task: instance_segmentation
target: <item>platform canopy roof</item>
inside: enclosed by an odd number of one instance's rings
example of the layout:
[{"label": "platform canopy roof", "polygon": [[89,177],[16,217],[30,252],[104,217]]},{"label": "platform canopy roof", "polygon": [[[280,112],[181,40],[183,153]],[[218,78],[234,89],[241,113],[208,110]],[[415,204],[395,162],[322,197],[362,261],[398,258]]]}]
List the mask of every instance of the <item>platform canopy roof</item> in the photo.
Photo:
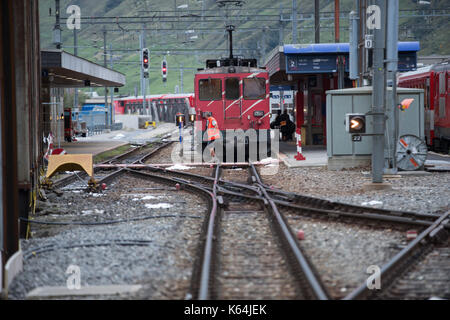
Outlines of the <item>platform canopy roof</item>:
[{"label": "platform canopy roof", "polygon": [[[288,44],[281,46],[276,46],[269,54],[264,65],[269,73],[271,84],[284,84],[287,80],[287,74],[293,75],[297,74],[299,77],[303,74],[334,73],[337,72],[337,63],[336,57],[341,56],[348,60],[350,46],[349,43],[319,43],[317,44]],[[402,72],[416,69],[417,59],[417,53],[420,49],[420,42],[412,41],[410,42],[398,42],[398,49],[399,55],[398,70]],[[345,63],[345,72],[348,72],[349,63]]]},{"label": "platform canopy roof", "polygon": [[[283,50],[284,54],[310,54],[333,53],[349,53],[349,43],[320,43],[318,44],[288,44],[283,46]],[[420,47],[419,42],[398,42],[398,52],[413,51],[419,51]]]},{"label": "platform canopy roof", "polygon": [[62,87],[66,88],[75,87],[120,87],[125,85],[125,75],[121,73],[92,62],[83,58],[79,57],[58,49],[46,49],[41,51],[41,57],[42,79],[43,83],[55,87]]}]

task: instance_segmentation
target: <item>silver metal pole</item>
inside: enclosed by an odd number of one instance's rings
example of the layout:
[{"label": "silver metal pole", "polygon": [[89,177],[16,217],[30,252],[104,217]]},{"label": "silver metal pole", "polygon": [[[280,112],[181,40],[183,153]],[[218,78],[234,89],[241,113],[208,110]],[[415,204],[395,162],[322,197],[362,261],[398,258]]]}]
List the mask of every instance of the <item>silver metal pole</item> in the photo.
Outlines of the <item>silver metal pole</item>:
[{"label": "silver metal pole", "polygon": [[140,54],[140,93],[142,94],[144,90],[143,87],[143,74],[142,57],[142,49],[144,48],[143,43],[143,32],[142,29],[139,35]]},{"label": "silver metal pole", "polygon": [[292,42],[293,44],[297,43],[297,0],[292,0]]},{"label": "silver metal pole", "polygon": [[350,18],[350,39],[349,62],[350,72],[349,77],[352,81],[358,79],[358,61],[359,63],[358,54],[358,41],[359,37],[358,32],[358,23],[359,18],[357,13],[355,11],[351,11],[349,16]]},{"label": "silver metal pole", "polygon": [[319,0],[315,0],[314,3],[314,12],[315,38],[315,43],[320,43],[320,7]]},{"label": "silver metal pole", "polygon": [[399,0],[388,0],[387,27],[387,40],[386,47],[387,69],[388,73],[387,78],[392,81],[392,94],[391,101],[389,102],[391,111],[389,116],[394,117],[393,132],[388,132],[389,137],[394,147],[388,149],[390,158],[393,159],[391,164],[393,170],[397,172],[396,153],[396,148],[398,137],[398,130],[399,124],[397,102],[397,92],[396,75],[398,68],[398,29],[399,7]]},{"label": "silver metal pole", "polygon": [[[107,58],[106,39],[106,35],[107,33],[105,27],[103,29],[104,51],[103,53],[104,57],[104,66],[106,69],[107,65]],[[104,97],[104,101],[105,109],[108,110],[107,92],[107,88],[105,85]],[[106,124],[109,125],[109,117],[108,117],[104,120],[106,120]]]},{"label": "silver metal pole", "polygon": [[181,64],[180,67],[180,93],[181,93],[185,92],[182,90],[184,90],[183,85],[183,64]]},{"label": "silver metal pole", "polygon": [[379,8],[381,14],[375,18],[380,20],[379,29],[376,25],[374,29],[373,69],[373,81],[372,104],[373,125],[374,133],[373,139],[372,162],[372,183],[383,183],[384,154],[385,124],[385,99],[386,85],[384,53],[386,44],[386,0],[376,0],[375,3]]},{"label": "silver metal pole", "polygon": [[[114,96],[113,88],[111,88],[110,97],[110,127],[112,128],[114,121],[114,112],[115,112],[113,104]],[[112,46],[110,43],[110,68],[113,69],[113,57]]]},{"label": "silver metal pole", "polygon": [[282,20],[282,5],[280,2],[280,9],[279,26],[279,44],[280,46],[284,44],[284,24]]},{"label": "silver metal pole", "polygon": [[[74,33],[74,54],[76,57],[78,52],[77,43],[77,30],[75,27],[73,31]],[[78,88],[75,88],[74,91],[74,106],[76,111],[78,111]],[[78,119],[77,120],[78,122]]]},{"label": "silver metal pole", "polygon": [[[146,79],[147,78],[143,77],[143,92],[142,90],[143,98],[143,114],[145,114],[146,110]],[[142,53],[142,48],[145,48],[145,24],[144,26],[143,24],[141,34],[142,32],[142,46],[141,51]],[[142,62],[141,65],[141,74],[143,74],[143,72],[142,67],[143,69]]]}]

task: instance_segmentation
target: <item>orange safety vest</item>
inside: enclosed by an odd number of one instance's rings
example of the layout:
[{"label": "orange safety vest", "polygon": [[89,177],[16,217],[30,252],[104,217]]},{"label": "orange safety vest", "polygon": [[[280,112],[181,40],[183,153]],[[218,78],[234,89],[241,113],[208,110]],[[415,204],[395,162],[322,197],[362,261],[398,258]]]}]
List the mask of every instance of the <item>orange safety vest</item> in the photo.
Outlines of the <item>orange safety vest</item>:
[{"label": "orange safety vest", "polygon": [[210,141],[215,140],[220,138],[220,131],[219,131],[216,119],[212,117],[211,116],[207,122],[207,129],[208,141]]}]

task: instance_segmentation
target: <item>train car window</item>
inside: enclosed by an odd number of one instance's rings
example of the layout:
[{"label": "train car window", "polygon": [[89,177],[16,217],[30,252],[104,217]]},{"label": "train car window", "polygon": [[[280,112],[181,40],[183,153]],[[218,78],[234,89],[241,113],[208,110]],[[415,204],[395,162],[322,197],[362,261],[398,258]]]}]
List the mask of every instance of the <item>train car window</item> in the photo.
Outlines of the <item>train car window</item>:
[{"label": "train car window", "polygon": [[445,94],[446,87],[445,78],[445,73],[440,73],[439,76],[439,93],[442,94],[440,95]]},{"label": "train car window", "polygon": [[227,100],[235,100],[239,99],[240,93],[239,83],[239,79],[237,78],[227,78],[225,81],[225,96]]},{"label": "train car window", "polygon": [[243,80],[244,85],[243,89],[244,93],[244,99],[249,100],[264,99],[266,94],[266,82],[264,78],[247,78]]},{"label": "train car window", "polygon": [[199,99],[204,101],[207,100],[221,100],[222,98],[222,83],[221,79],[200,79],[199,82]]}]

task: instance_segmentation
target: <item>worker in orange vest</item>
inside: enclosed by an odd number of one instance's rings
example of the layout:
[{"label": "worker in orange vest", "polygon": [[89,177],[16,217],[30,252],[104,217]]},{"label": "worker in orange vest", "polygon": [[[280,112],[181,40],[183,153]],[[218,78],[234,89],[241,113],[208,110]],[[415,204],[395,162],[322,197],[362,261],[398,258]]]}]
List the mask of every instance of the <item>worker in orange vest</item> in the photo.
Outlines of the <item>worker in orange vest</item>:
[{"label": "worker in orange vest", "polygon": [[[207,121],[206,125],[207,129],[208,141],[207,145],[208,145],[214,142],[215,140],[220,138],[220,133],[216,119],[209,113],[207,115]],[[213,147],[210,152],[211,152],[211,157],[215,157],[215,150]]]}]

